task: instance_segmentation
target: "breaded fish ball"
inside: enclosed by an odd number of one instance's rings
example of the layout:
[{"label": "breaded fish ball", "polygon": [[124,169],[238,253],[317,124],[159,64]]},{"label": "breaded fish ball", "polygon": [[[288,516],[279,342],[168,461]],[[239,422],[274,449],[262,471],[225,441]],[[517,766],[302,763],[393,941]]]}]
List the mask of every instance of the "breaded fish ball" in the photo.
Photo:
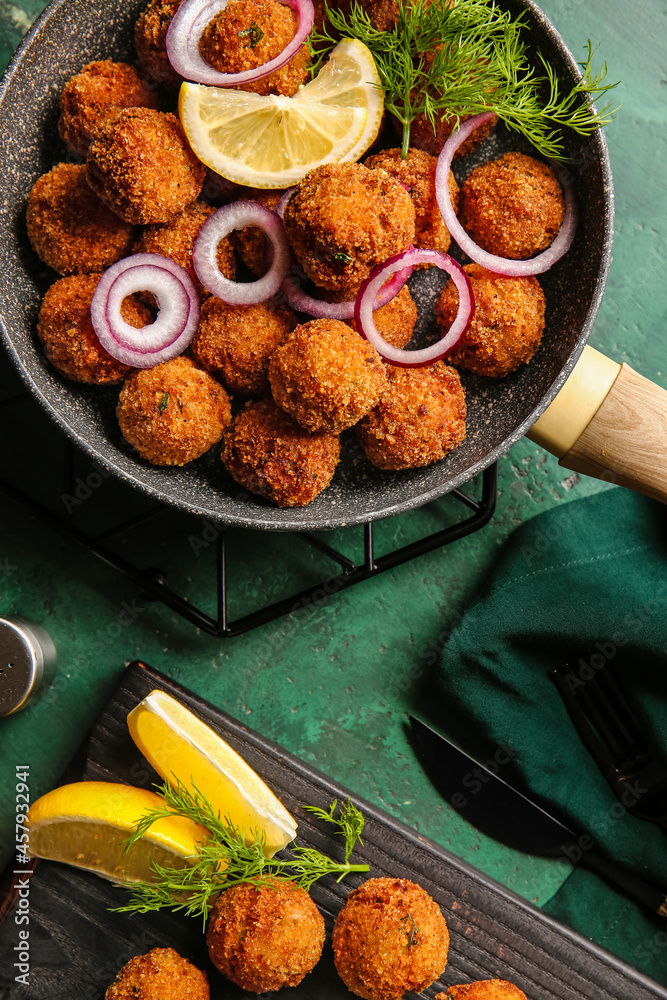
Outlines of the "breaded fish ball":
[{"label": "breaded fish ball", "polygon": [[282,346],[275,351],[269,363],[269,378],[274,401],[307,430],[337,433],[353,425],[374,406],[387,386],[385,368],[377,351],[365,339],[343,322],[331,319],[317,319],[297,326]]},{"label": "breaded fish ball", "polygon": [[28,195],[26,219],[28,237],[33,248],[42,261],[62,275],[100,272],[129,254],[135,231],[134,225],[122,220],[102,202],[88,185],[86,165],[61,163],[39,178]]},{"label": "breaded fish ball", "polygon": [[311,433],[305,430],[268,398],[250,403],[236,416],[231,426],[224,434],[222,456],[223,463],[235,481],[251,492],[268,498],[282,508],[304,506],[313,500],[331,481],[340,457],[340,441],[337,435],[325,433]]},{"label": "breaded fish ball", "polygon": [[[169,222],[161,225],[151,225],[144,227],[132,248],[132,253],[154,253],[170,258],[186,270],[201,293],[205,291],[195,272],[192,257],[193,245],[201,227],[208,217],[216,210],[202,201],[195,201]],[[236,271],[234,254],[230,241],[226,238],[219,240],[217,255],[217,265],[221,272],[232,281],[235,277]]]},{"label": "breaded fish ball", "polygon": [[151,0],[136,22],[134,36],[137,55],[144,70],[158,82],[175,89],[183,80],[172,67],[167,55],[165,39],[173,17],[182,0]]},{"label": "breaded fish ball", "polygon": [[134,957],[118,972],[116,979],[108,988],[105,994],[105,1000],[209,1000],[210,992],[206,975],[171,948],[155,948],[146,954]]},{"label": "breaded fish ball", "polygon": [[125,221],[140,224],[165,223],[170,221],[200,195],[205,176],[205,169],[190,148],[179,120],[174,115],[143,108],[128,108],[115,112],[110,112],[99,125],[89,149],[87,161],[89,184],[102,200]]},{"label": "breaded fish ball", "polygon": [[[202,33],[199,50],[203,59],[220,72],[235,73],[253,70],[279,55],[295,35],[298,21],[295,11],[278,0],[229,0],[226,6],[213,17]],[[302,45],[296,54],[283,66],[264,77],[245,83],[240,89],[264,95],[274,94],[292,97],[299,86],[307,81],[311,59],[306,45]]]},{"label": "breaded fish ball", "polygon": [[121,430],[126,440],[151,464],[162,466],[181,466],[201,456],[220,439],[231,418],[231,405],[227,393],[208,373],[199,368],[188,358],[180,356],[151,368],[135,371],[126,381],[121,391],[116,411]]},{"label": "breaded fish ball", "polygon": [[[93,328],[90,315],[90,305],[95,290],[100,279],[100,275],[74,275],[59,279],[47,291],[42,301],[37,324],[37,334],[44,347],[47,358],[62,375],[76,382],[102,385],[120,383],[133,369],[112,357],[101,345]],[[133,296],[124,298],[121,308],[122,319],[136,328],[152,323],[153,318],[148,308]]]},{"label": "breaded fish ball", "polygon": [[[386,342],[400,349],[404,348],[411,339],[418,316],[417,307],[406,283],[401,289],[398,294],[385,305],[374,311],[373,316],[376,328]],[[351,319],[350,323],[351,329],[357,330],[356,321]]]},{"label": "breaded fish ball", "polygon": [[466,406],[465,395],[458,373],[440,360],[431,365],[418,368],[387,366],[389,386],[379,402],[358,425],[359,438],[369,460],[379,468],[395,470],[421,467],[443,458],[461,444],[466,435]]},{"label": "breaded fish ball", "polygon": [[[477,264],[467,264],[464,268],[470,279],[475,303],[475,311],[470,325],[457,345],[447,356],[447,362],[485,376],[502,377],[514,371],[533,357],[540,343],[545,325],[545,297],[537,278],[533,276],[510,278],[488,271]],[[450,280],[438,295],[435,305],[436,322],[445,330],[452,324],[458,309],[458,294]]]},{"label": "breaded fish ball", "polygon": [[[424,151],[411,146],[406,157],[402,159],[401,150],[397,148],[374,154],[365,161],[365,165],[372,169],[383,169],[405,186],[412,200],[415,210],[415,237],[412,244],[416,247],[437,250],[446,254],[451,242],[451,238],[438,207],[435,190],[435,173],[438,159]],[[458,201],[458,186],[451,170],[449,176],[449,192],[455,211]]]},{"label": "breaded fish ball", "polygon": [[79,156],[85,158],[93,134],[102,114],[114,107],[143,107],[155,109],[159,107],[155,92],[139,75],[133,66],[108,60],[90,62],[66,83],[61,94],[58,127],[59,134],[68,147]]},{"label": "breaded fish ball", "polygon": [[210,915],[207,933],[207,943],[211,960],[224,975],[243,990],[257,994],[298,985],[320,958],[325,936],[324,920],[312,899],[303,888],[285,879],[271,878],[269,882],[258,887],[250,883],[242,883],[220,893]]},{"label": "breaded fish ball", "polygon": [[422,887],[406,879],[383,877],[368,880],[350,894],[334,925],[332,940],[336,970],[349,990],[367,1000],[399,1000],[408,991],[419,993],[433,983],[445,970],[449,943],[449,936],[445,920],[438,905]]},{"label": "breaded fish ball", "polygon": [[564,215],[564,201],[559,182],[553,170],[544,163],[518,152],[508,152],[495,160],[482,164],[469,174],[460,189],[459,208],[460,221],[473,240],[486,251],[505,258],[516,259],[527,259],[550,246],[559,231]]},{"label": "breaded fish ball", "polygon": [[268,370],[271,355],[285,340],[298,323],[297,315],[287,306],[268,301],[247,306],[232,306],[211,295],[202,305],[200,322],[190,347],[191,355],[233,394],[245,397],[265,395],[269,392]]},{"label": "breaded fish ball", "polygon": [[517,986],[507,981],[496,979],[449,986],[445,992],[437,994],[435,1000],[527,1000],[526,994]]},{"label": "breaded fish ball", "polygon": [[354,296],[373,268],[390,257],[407,249],[415,234],[415,211],[411,198],[401,183],[381,169],[374,170],[357,163],[324,164],[309,171],[296,192],[288,201],[284,211],[284,224],[287,237],[304,272],[315,284],[327,289],[343,292],[349,299]]}]

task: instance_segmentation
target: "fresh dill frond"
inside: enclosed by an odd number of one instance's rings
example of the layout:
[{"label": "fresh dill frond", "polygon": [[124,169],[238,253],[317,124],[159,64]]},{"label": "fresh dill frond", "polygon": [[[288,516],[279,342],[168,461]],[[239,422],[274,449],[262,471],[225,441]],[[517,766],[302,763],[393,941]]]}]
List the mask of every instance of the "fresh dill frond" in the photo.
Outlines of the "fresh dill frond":
[{"label": "fresh dill frond", "polygon": [[492,111],[510,128],[522,134],[544,155],[563,160],[562,128],[570,128],[585,136],[611,121],[616,110],[607,105],[599,113],[592,108],[591,101],[617,85],[605,83],[607,64],[595,75],[592,69],[593,48],[589,40],[587,60],[582,64],[582,80],[566,93],[553,68],[539,52],[539,60],[544,73],[529,62],[522,36],[526,26],[523,14],[516,17],[498,8],[493,0],[457,0],[452,6],[444,0],[398,0],[398,19],[395,27],[382,31],[375,28],[358,0],[353,1],[348,13],[326,6],[329,26],[311,35],[309,42],[315,73],[340,36],[358,38],[373,54],[384,93],[385,108],[403,127],[402,156],[408,155],[411,123],[423,115],[435,131],[437,121],[446,115],[456,127],[462,117]]},{"label": "fresh dill frond", "polygon": [[119,911],[144,913],[166,907],[193,916],[200,916],[205,923],[215,897],[221,891],[244,882],[251,882],[258,887],[268,884],[272,878],[287,878],[307,890],[321,877],[328,874],[340,881],[351,872],[368,872],[368,865],[349,863],[349,854],[363,826],[363,817],[350,802],[342,809],[338,818],[334,819],[335,801],[327,815],[340,826],[346,837],[345,861],[340,863],[315,849],[295,844],[271,859],[265,854],[265,837],[257,831],[246,831],[235,826],[229,818],[222,818],[203,794],[195,786],[189,787],[177,780],[173,787],[166,782],[158,790],[163,799],[163,804],[140,819],[126,845],[126,851],[148,831],[154,822],[168,816],[183,816],[205,827],[210,835],[198,848],[196,856],[183,868],[165,867],[153,861],[151,865],[153,880],[149,883],[126,883],[131,896],[128,904],[115,908]]},{"label": "fresh dill frond", "polygon": [[348,797],[347,802],[341,805],[336,817],[337,800],[333,801],[328,811],[322,809],[318,807],[306,805],[305,808],[321,819],[339,827],[338,833],[345,837],[345,862],[358,842],[363,845],[361,837],[364,825],[364,818],[361,812],[351,802]]}]

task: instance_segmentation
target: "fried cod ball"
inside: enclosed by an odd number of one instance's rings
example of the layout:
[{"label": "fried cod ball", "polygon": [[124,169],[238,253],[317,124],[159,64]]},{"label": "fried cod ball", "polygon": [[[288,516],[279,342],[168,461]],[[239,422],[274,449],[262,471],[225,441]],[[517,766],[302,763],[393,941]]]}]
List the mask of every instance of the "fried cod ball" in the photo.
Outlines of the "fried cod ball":
[{"label": "fried cod ball", "polygon": [[285,879],[271,878],[268,884],[257,887],[249,883],[240,884],[220,893],[211,912],[207,933],[207,943],[211,960],[224,975],[243,990],[261,993],[298,985],[320,958],[325,936],[324,920],[312,899],[303,888]]},{"label": "fried cod ball", "polygon": [[313,500],[331,481],[340,457],[340,441],[337,435],[325,433],[311,433],[305,430],[269,399],[249,403],[235,418],[231,426],[224,434],[222,456],[223,463],[235,481],[251,492],[268,498],[281,507],[304,506]]},{"label": "fried cod ball", "polygon": [[[257,68],[279,55],[295,35],[298,21],[295,11],[278,0],[229,0],[226,6],[214,16],[203,31],[199,47],[202,58],[217,70],[228,73],[243,72]],[[236,88],[264,95],[274,94],[291,97],[307,79],[311,60],[306,45],[302,45],[298,52],[283,66],[267,75]]]},{"label": "fried cod ball", "polygon": [[[103,385],[120,383],[133,369],[112,357],[101,345],[93,328],[90,316],[90,304],[101,275],[74,275],[59,279],[47,291],[42,301],[37,324],[37,334],[45,349],[47,359],[65,377],[77,382]],[[132,326],[139,328],[152,322],[153,318],[147,307],[133,297],[126,297],[121,307],[122,318]]]},{"label": "fried cod ball", "polygon": [[518,987],[511,983],[503,980],[494,979],[450,986],[445,992],[437,994],[434,1000],[527,1000],[525,993]]},{"label": "fried cod ball", "polygon": [[151,368],[137,370],[126,381],[121,391],[116,411],[121,431],[126,440],[151,464],[163,466],[181,466],[201,456],[220,439],[231,418],[231,405],[227,393],[208,373],[198,368],[191,359],[180,356]]},{"label": "fried cod ball", "polygon": [[[365,161],[365,165],[372,169],[383,169],[405,186],[412,200],[415,210],[415,236],[413,243],[414,247],[432,249],[446,253],[451,243],[451,237],[439,210],[435,190],[435,175],[437,159],[425,151],[411,147],[406,158],[402,158],[400,148],[391,149],[371,156]],[[451,171],[448,178],[450,196],[455,210],[458,202],[458,186]]]},{"label": "fried cod ball", "polygon": [[146,72],[156,81],[174,89],[180,85],[182,79],[172,67],[167,55],[165,42],[167,31],[182,0],[151,0],[136,22],[134,36],[138,59]]},{"label": "fried cod ball", "polygon": [[[149,225],[144,228],[132,248],[132,253],[154,253],[170,258],[186,270],[201,293],[205,291],[195,272],[192,259],[193,245],[201,227],[206,220],[215,211],[212,207],[201,201],[195,201],[169,222],[161,225]],[[218,244],[217,257],[218,268],[227,278],[234,280],[236,272],[234,253],[230,241],[224,237]]]},{"label": "fried cod ball", "polygon": [[461,187],[459,202],[459,218],[465,229],[478,245],[489,252],[505,258],[527,259],[551,245],[559,230],[564,216],[563,195],[556,175],[549,166],[521,153],[511,152],[479,166],[469,174]]},{"label": "fried cod ball", "polygon": [[114,982],[106,989],[105,1000],[210,1000],[209,984],[205,974],[171,948],[155,948],[146,954],[134,957],[121,968]]},{"label": "fried cod ball", "polygon": [[154,91],[139,75],[133,66],[108,60],[90,62],[66,83],[61,94],[58,130],[63,141],[75,153],[84,158],[101,115],[113,107],[141,107],[157,109],[159,105]]},{"label": "fried cod ball", "polygon": [[191,150],[179,121],[174,115],[143,108],[126,108],[108,114],[99,125],[89,149],[87,163],[89,184],[104,202],[125,221],[140,224],[167,223],[200,195],[205,176],[205,169]]},{"label": "fried cod ball", "polygon": [[441,459],[461,444],[466,435],[466,407],[465,394],[457,372],[438,360],[433,365],[417,368],[387,366],[389,386],[376,406],[359,423],[358,432],[361,443],[369,460],[380,469],[393,470],[421,467]]},{"label": "fried cod ball", "polygon": [[423,888],[407,879],[385,877],[368,880],[350,894],[334,925],[332,942],[336,970],[349,990],[367,1000],[398,1000],[408,991],[419,993],[433,983],[444,971],[447,960],[449,936],[445,920],[437,904]]},{"label": "fried cod ball", "polygon": [[317,319],[297,326],[282,346],[275,351],[269,363],[269,378],[274,401],[307,430],[337,433],[353,425],[376,404],[388,384],[384,366],[378,352],[362,337],[341,320]]},{"label": "fried cod ball", "polygon": [[[485,376],[500,377],[507,375],[531,360],[540,343],[545,325],[545,296],[535,276],[509,278],[488,271],[477,264],[467,264],[464,268],[471,281],[476,310],[470,325],[457,345],[447,356],[448,362]],[[443,288],[436,299],[435,308],[436,321],[445,331],[452,324],[458,309],[458,294],[450,280]]]},{"label": "fried cod ball", "polygon": [[61,163],[38,179],[28,195],[27,208],[27,233],[31,245],[42,261],[62,275],[100,272],[129,254],[135,231],[134,226],[122,220],[104,204],[89,187],[85,165]]},{"label": "fried cod ball", "polygon": [[[418,316],[417,307],[406,283],[401,289],[398,294],[385,305],[374,311],[373,316],[377,330],[387,343],[400,349],[404,348],[411,339]],[[350,322],[352,329],[357,330],[356,322],[353,318]]]},{"label": "fried cod ball", "polygon": [[244,397],[262,396],[269,392],[268,370],[270,357],[297,325],[298,319],[289,307],[269,301],[243,307],[232,306],[211,295],[202,305],[200,322],[190,347],[193,357],[232,393]]},{"label": "fried cod ball", "polygon": [[330,290],[343,292],[348,299],[355,296],[361,284],[369,275],[374,266],[407,249],[415,234],[415,210],[410,196],[401,184],[383,170],[372,170],[358,163],[324,164],[309,171],[296,192],[288,201],[284,211],[284,224],[287,237],[305,274],[317,285]]}]

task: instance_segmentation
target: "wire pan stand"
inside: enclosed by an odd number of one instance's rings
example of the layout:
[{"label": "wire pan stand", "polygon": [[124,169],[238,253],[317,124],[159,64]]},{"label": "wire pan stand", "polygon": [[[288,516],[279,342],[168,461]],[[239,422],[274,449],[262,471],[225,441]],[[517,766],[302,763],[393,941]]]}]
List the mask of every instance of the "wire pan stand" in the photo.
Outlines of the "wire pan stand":
[{"label": "wire pan stand", "polygon": [[[154,568],[142,569],[108,547],[109,541],[166,510],[166,506],[158,505],[139,515],[122,521],[102,533],[88,533],[77,527],[72,509],[57,513],[16,485],[0,476],[0,492],[46,524],[64,535],[136,584],[146,599],[160,602],[207,634],[220,638],[236,636],[284,615],[294,612],[413,559],[477,531],[490,521],[495,510],[497,483],[497,467],[495,463],[483,472],[481,498],[475,499],[458,489],[446,494],[471,511],[472,515],[381,556],[376,556],[374,551],[373,522],[346,527],[345,532],[363,528],[364,546],[364,561],[358,564],[310,532],[295,532],[291,534],[340,565],[341,573],[231,621],[228,612],[228,584],[227,525],[221,522],[216,540],[216,578],[217,616],[213,618],[170,588],[164,571]],[[63,438],[65,446],[64,461],[64,494],[73,495],[75,488],[75,447],[69,439]],[[0,402],[0,412],[19,401],[19,396]],[[22,392],[20,399],[31,398]]]}]

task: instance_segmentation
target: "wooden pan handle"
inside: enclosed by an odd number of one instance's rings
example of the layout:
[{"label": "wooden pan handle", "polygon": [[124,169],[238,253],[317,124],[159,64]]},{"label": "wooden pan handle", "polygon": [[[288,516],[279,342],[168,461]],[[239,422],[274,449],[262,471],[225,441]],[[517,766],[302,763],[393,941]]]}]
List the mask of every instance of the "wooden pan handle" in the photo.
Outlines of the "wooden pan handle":
[{"label": "wooden pan handle", "polygon": [[528,434],[531,439],[556,454],[562,466],[643,493],[667,504],[667,392],[625,364],[618,365],[587,346],[572,374],[559,394]]}]

